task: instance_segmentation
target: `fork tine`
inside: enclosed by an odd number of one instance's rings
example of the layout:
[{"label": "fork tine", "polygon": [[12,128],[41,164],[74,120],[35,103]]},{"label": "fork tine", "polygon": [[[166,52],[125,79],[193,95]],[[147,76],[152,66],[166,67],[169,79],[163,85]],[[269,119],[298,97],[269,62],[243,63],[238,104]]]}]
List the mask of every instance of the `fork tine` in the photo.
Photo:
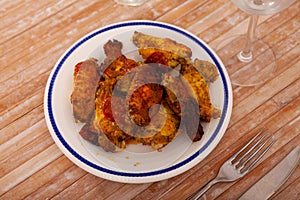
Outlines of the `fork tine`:
[{"label": "fork tine", "polygon": [[265,127],[263,127],[249,142],[245,145],[236,153],[230,158],[230,161],[232,161],[243,151],[258,137],[265,129]]},{"label": "fork tine", "polygon": [[[251,153],[253,149],[255,149],[260,143],[267,135],[269,132],[270,131],[266,131],[264,135],[254,144],[253,145],[247,152],[236,161],[234,165],[237,166],[240,162],[241,161]],[[250,159],[254,156],[253,154],[251,158],[250,156]],[[269,138],[266,139],[269,140]],[[256,151],[255,154],[257,153]]]},{"label": "fork tine", "polygon": [[272,146],[277,140],[278,139],[273,137],[275,136],[272,133],[272,135],[268,137],[264,143],[247,159],[243,165],[244,168],[246,164],[261,150],[266,144],[270,139],[273,139],[272,143],[269,144],[263,152],[261,152],[259,156],[255,159],[253,161],[243,172],[244,173],[246,173],[252,169],[252,168],[264,155]]},{"label": "fork tine", "polygon": [[[260,143],[264,138],[268,132],[267,130],[266,134],[265,134],[254,144],[252,148],[247,151],[248,152],[244,154],[247,155],[242,157],[246,157],[248,154],[252,153],[251,154],[243,163],[239,168],[241,169],[246,166],[247,163],[260,151],[273,136],[274,135],[270,135],[261,145]],[[251,152],[252,150],[258,146],[259,144],[260,146],[253,152]]]}]

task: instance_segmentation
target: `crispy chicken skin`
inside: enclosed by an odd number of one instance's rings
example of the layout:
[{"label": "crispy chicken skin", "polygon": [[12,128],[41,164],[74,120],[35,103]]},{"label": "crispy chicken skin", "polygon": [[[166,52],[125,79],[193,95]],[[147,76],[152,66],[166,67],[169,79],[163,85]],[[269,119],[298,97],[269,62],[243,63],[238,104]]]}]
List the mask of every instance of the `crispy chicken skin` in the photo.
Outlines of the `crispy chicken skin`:
[{"label": "crispy chicken skin", "polygon": [[94,128],[93,124],[90,124],[88,123],[84,125],[81,129],[79,133],[82,137],[84,139],[95,145],[99,146],[98,139],[98,131]]},{"label": "crispy chicken skin", "polygon": [[152,48],[142,48],[144,49],[139,49],[139,52],[145,60],[145,63],[158,63],[164,65],[169,68],[170,67],[174,68],[177,67],[180,63],[185,62],[185,59],[176,54],[172,53],[172,52],[160,49]]},{"label": "crispy chicken skin", "polygon": [[97,72],[97,68],[98,66],[95,59],[90,59],[83,62],[78,63],[75,67],[74,74],[74,79],[73,90],[71,96],[71,102],[73,106],[73,111],[74,117],[76,122],[83,122],[81,123],[89,122],[94,112],[95,108],[94,99],[95,99],[95,95],[97,88],[97,84],[100,78]]},{"label": "crispy chicken skin", "polygon": [[145,34],[137,31],[135,31],[133,37],[132,36],[132,41],[139,49],[150,48],[165,50],[169,51],[174,54],[184,58],[189,58],[192,56],[192,52],[190,48],[186,46],[168,38],[161,38],[150,35]]},{"label": "crispy chicken skin", "polygon": [[[181,109],[185,109],[184,108],[185,105],[180,105],[179,99],[183,102],[188,102],[189,100],[189,96],[190,94],[186,91],[188,90],[188,86],[184,84],[184,83],[181,77],[179,76],[173,76],[169,74],[164,74],[163,78],[162,83],[165,87],[164,88],[164,95],[167,103],[170,108],[175,114],[181,117],[182,116]],[[169,88],[172,87],[172,89]]]},{"label": "crispy chicken skin", "polygon": [[100,70],[101,68],[101,72],[103,72],[107,66],[108,66],[120,56],[122,55],[122,50],[123,44],[120,42],[116,40],[109,40],[108,42],[104,44],[103,48],[106,56],[104,60],[101,65]]},{"label": "crispy chicken skin", "polygon": [[[180,72],[189,84],[193,90],[195,94],[200,107],[199,112],[201,121],[210,122],[212,115],[212,105],[210,101],[208,86],[205,80],[198,70],[195,67],[191,61],[191,57],[192,53],[190,49],[184,45],[170,39],[166,38],[160,38],[153,36],[144,34],[136,31],[132,38],[133,43],[139,48],[139,51],[143,58],[146,59],[146,62],[157,62],[174,68],[180,65]],[[201,61],[197,60],[196,63],[199,67],[203,66]],[[208,79],[215,79],[208,76]]]},{"label": "crispy chicken skin", "polygon": [[[95,145],[101,146],[107,152],[118,152],[124,150],[128,144],[142,144],[151,146],[153,149],[160,150],[172,141],[177,135],[182,133],[181,123],[183,123],[186,131],[192,141],[199,141],[204,133],[201,122],[210,122],[211,118],[221,115],[210,103],[208,84],[214,82],[218,76],[218,71],[212,63],[197,59],[193,62],[191,58],[192,52],[190,48],[186,46],[168,38],[160,38],[135,31],[131,41],[139,48],[139,52],[144,61],[136,62],[122,54],[122,43],[116,40],[110,40],[103,46],[106,57],[99,67],[94,58],[77,64],[74,70],[74,86],[71,98],[75,121],[85,123],[79,133],[84,139]],[[193,105],[192,109],[198,112],[189,112],[192,107],[188,105]]]},{"label": "crispy chicken skin", "polygon": [[132,69],[136,67],[137,67],[138,64],[133,60],[127,58],[123,55],[122,55],[117,58],[108,66],[106,68],[104,71],[104,78],[107,79],[119,78],[121,77]]},{"label": "crispy chicken skin", "polygon": [[[165,74],[162,82],[164,86],[164,98],[166,102],[170,108],[177,116],[181,117],[182,123],[184,124],[187,133],[194,142],[199,141],[204,133],[203,128],[200,122],[199,117],[199,112],[189,109],[200,108],[194,97],[193,93],[179,75],[178,77],[167,74]],[[176,88],[173,87],[171,91],[168,87],[171,85],[176,85]],[[198,127],[195,133],[194,127]],[[182,118],[182,113],[185,113],[184,117]],[[180,104],[179,99],[181,100],[182,104]],[[176,94],[173,93],[176,92]]]},{"label": "crispy chicken skin", "polygon": [[[135,75],[131,82],[128,92],[128,94],[131,94],[127,99],[129,103],[129,113],[132,119],[137,125],[141,126],[145,126],[149,124],[151,119],[150,120],[149,110],[153,105],[161,103],[163,91],[162,87],[156,83],[161,83],[161,72],[158,67],[153,66],[145,64],[135,70]],[[153,110],[152,114],[156,113]]]},{"label": "crispy chicken skin", "polygon": [[199,112],[201,121],[206,122],[210,122],[210,120],[212,116],[212,110],[213,108],[210,99],[208,86],[205,80],[202,76],[194,66],[189,64],[183,64],[180,71],[184,78],[189,84],[193,90],[193,92],[194,92],[199,105]]},{"label": "crispy chicken skin", "polygon": [[196,59],[195,58],[194,64],[193,62],[194,67],[198,70],[205,79],[206,82],[208,83],[212,83],[217,80],[217,79],[219,76],[218,71],[215,65],[210,62],[202,60]]},{"label": "crispy chicken skin", "polygon": [[[164,100],[163,101],[159,110],[156,114],[152,119],[151,123],[144,132],[140,133],[145,137],[138,138],[137,140],[141,143],[145,145],[149,145],[154,149],[159,150],[164,147],[172,141],[180,132],[179,127],[180,123],[180,119],[169,107]],[[151,135],[147,137],[146,138],[147,134]]]},{"label": "crispy chicken skin", "polygon": [[149,113],[149,109],[154,105],[156,104],[160,104],[162,97],[163,92],[161,87],[159,85],[155,84],[145,84],[134,91],[129,101],[129,113],[131,117],[131,118],[137,125],[141,126],[145,126],[149,124],[151,120]]},{"label": "crispy chicken skin", "polygon": [[[96,109],[94,123],[94,125],[100,134],[98,139],[99,139],[98,143],[102,146],[104,150],[113,152],[117,152],[123,150],[126,146],[127,141],[132,137],[127,134],[120,128],[116,122],[116,119],[127,127],[126,132],[130,133],[134,131],[129,118],[127,115],[125,104],[125,99],[121,97],[114,97],[117,102],[118,107],[114,107],[115,112],[113,114],[111,105],[113,85],[108,81],[110,80],[106,80],[99,83],[99,87],[97,92],[95,101]],[[106,138],[111,142],[107,144]],[[111,147],[113,144],[114,148]]]}]

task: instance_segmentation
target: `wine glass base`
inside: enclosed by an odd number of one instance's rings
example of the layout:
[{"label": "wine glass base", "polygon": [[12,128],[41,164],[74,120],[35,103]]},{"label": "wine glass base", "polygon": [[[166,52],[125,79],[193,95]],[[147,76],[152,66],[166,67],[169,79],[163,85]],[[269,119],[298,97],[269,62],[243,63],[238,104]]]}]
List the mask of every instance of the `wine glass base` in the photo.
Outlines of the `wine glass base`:
[{"label": "wine glass base", "polygon": [[216,48],[216,52],[221,59],[225,66],[229,74],[232,85],[243,86],[256,86],[264,83],[268,80],[274,76],[276,69],[276,57],[271,47],[266,43],[262,40],[258,39],[253,42],[253,52],[251,58],[247,57],[241,57],[240,52],[244,47],[246,43],[246,35],[240,35],[236,36],[233,36],[226,39],[219,43]]}]

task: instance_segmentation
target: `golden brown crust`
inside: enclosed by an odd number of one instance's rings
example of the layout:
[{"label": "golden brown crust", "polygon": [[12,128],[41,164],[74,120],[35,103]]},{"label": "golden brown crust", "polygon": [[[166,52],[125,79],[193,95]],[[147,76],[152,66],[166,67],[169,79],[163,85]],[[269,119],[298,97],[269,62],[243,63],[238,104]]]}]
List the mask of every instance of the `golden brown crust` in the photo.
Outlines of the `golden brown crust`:
[{"label": "golden brown crust", "polygon": [[200,72],[205,79],[207,83],[211,83],[215,81],[216,81],[219,76],[218,71],[215,65],[208,61],[201,60],[197,59],[195,59],[194,64],[195,68]]},{"label": "golden brown crust", "polygon": [[[111,108],[112,92],[113,85],[112,85],[107,81],[99,82],[99,86],[95,101],[96,109],[94,122],[94,126],[97,127],[99,134],[99,144],[106,150],[114,152],[119,151],[126,148],[126,142],[130,137],[120,128],[116,122],[116,119],[120,121],[120,119],[122,124],[127,124],[128,129],[126,130],[129,132],[133,132],[132,128],[131,123],[126,115],[125,99],[118,97],[114,97],[117,102],[118,107],[113,108],[116,112],[113,113]],[[113,144],[114,148],[111,148]],[[109,141],[108,143],[107,138]]]},{"label": "golden brown crust", "polygon": [[[209,122],[212,116],[212,113],[216,113],[211,104],[207,82],[211,82],[215,81],[217,77],[214,66],[209,62],[196,59],[194,63],[191,60],[192,51],[184,45],[167,38],[160,38],[136,32],[132,38],[133,43],[140,48],[139,52],[144,59],[144,62],[136,62],[122,55],[122,43],[115,40],[107,42],[104,46],[106,57],[100,68],[101,80],[95,72],[100,67],[96,66],[91,70],[86,70],[84,75],[79,76],[79,67],[75,67],[74,77],[83,77],[85,81],[86,79],[99,80],[93,87],[98,88],[95,96],[95,90],[93,95],[94,104],[92,108],[96,111],[85,119],[86,124],[80,132],[81,136],[85,139],[96,145],[100,145],[105,151],[116,152],[125,149],[127,144],[136,144],[141,143],[145,145],[149,145],[153,148],[159,150],[168,144],[179,134],[183,131],[179,126],[182,122],[184,125],[187,133],[193,141],[199,141],[203,134],[203,130],[201,122]],[[193,110],[199,109],[199,112],[193,112],[181,119],[183,113],[188,113],[191,108],[186,105],[194,105]],[[176,95],[168,86],[170,83],[176,86]],[[140,73],[139,69],[142,69],[142,66],[147,68],[145,73]],[[92,88],[91,85],[85,84],[84,87],[80,84],[83,89]],[[81,113],[82,108],[80,107],[79,111],[74,113],[75,118],[78,118],[76,113]],[[72,97],[72,103],[77,103],[74,100],[78,95]],[[198,72],[203,70],[203,76]],[[126,73],[126,80],[122,79]],[[87,98],[84,94],[81,99]],[[122,84],[117,84],[120,79]],[[160,107],[155,105],[160,103]],[[84,61],[88,63],[92,61]],[[178,98],[181,99],[180,104]],[[118,126],[122,123],[122,127]],[[173,76],[173,73],[178,74]]]},{"label": "golden brown crust", "polygon": [[74,117],[76,122],[89,122],[94,112],[95,108],[94,99],[95,99],[95,95],[97,88],[97,84],[100,78],[97,72],[97,68],[98,66],[95,59],[90,59],[83,62],[78,63],[75,68],[74,73],[74,81],[73,90],[71,96],[71,102],[73,106],[73,111]]},{"label": "golden brown crust", "polygon": [[164,100],[163,101],[161,105],[162,105],[159,110],[159,111],[152,119],[151,123],[147,129],[141,134],[145,136],[150,135],[150,137],[137,138],[138,141],[145,145],[149,145],[154,149],[158,150],[164,147],[172,141],[179,133],[180,118],[171,110]]},{"label": "golden brown crust", "polygon": [[189,84],[193,90],[199,105],[199,109],[200,119],[205,122],[210,122],[210,120],[212,116],[212,105],[210,101],[210,98],[208,86],[205,80],[199,72],[193,65],[189,64],[184,64],[181,69],[181,73],[185,79]]},{"label": "golden brown crust", "polygon": [[168,38],[161,38],[150,35],[145,34],[137,31],[135,31],[133,36],[132,39],[133,43],[139,48],[141,49],[148,48],[152,48],[169,51],[170,52],[180,57],[187,58],[191,58],[192,54],[192,52],[190,48],[186,46]]},{"label": "golden brown crust", "polygon": [[131,82],[130,86],[128,90],[128,95],[127,100],[129,103],[129,113],[131,118],[137,125],[141,126],[145,126],[149,124],[151,120],[149,114],[149,110],[153,105],[161,103],[163,91],[162,87],[158,84],[161,82],[161,75],[160,71],[152,66],[146,64],[141,66],[135,71],[135,75]]}]

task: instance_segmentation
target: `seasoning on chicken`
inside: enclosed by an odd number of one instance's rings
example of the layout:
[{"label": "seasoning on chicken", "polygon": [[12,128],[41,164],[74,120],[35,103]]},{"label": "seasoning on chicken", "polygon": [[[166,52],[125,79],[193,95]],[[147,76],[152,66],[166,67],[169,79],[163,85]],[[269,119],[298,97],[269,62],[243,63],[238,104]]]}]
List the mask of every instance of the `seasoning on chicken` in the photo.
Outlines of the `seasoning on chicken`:
[{"label": "seasoning on chicken", "polygon": [[105,43],[103,47],[104,51],[104,52],[106,56],[100,67],[101,74],[106,68],[108,66],[116,59],[122,55],[122,52],[123,44],[117,40],[109,40],[109,41]]},{"label": "seasoning on chicken", "polygon": [[199,112],[201,121],[206,122],[210,122],[210,120],[212,116],[212,105],[210,99],[208,86],[205,80],[202,76],[194,66],[190,64],[183,64],[180,71],[182,75],[189,84],[195,94],[197,101],[199,105]]},{"label": "seasoning on chicken", "polygon": [[138,67],[135,71],[135,75],[131,83],[130,87],[128,91],[129,96],[127,99],[129,103],[129,113],[131,118],[137,125],[141,126],[145,126],[149,124],[151,119],[149,114],[149,110],[153,105],[161,103],[163,91],[162,87],[158,84],[161,82],[161,69],[163,69],[158,66],[145,65]]},{"label": "seasoning on chicken", "polygon": [[[178,129],[180,124],[180,119],[168,106],[164,100],[161,105],[158,113],[153,117],[151,122],[150,124],[143,132],[139,133],[139,135],[143,135],[143,137],[138,137],[136,140],[145,145],[150,145],[153,149],[160,150],[176,138],[177,135],[180,134],[180,130]],[[149,135],[149,137],[146,136]]]},{"label": "seasoning on chicken", "polygon": [[94,99],[95,101],[95,95],[97,88],[98,82],[100,78],[97,72],[97,68],[98,66],[95,59],[90,59],[79,63],[75,66],[74,75],[74,79],[73,90],[71,96],[71,102],[73,106],[73,111],[74,117],[76,122],[83,122],[81,123],[89,122],[94,112],[95,108]]},{"label": "seasoning on chicken", "polygon": [[179,64],[184,63],[185,63],[186,60],[178,55],[169,51],[160,49],[152,48],[143,48],[139,49],[140,56],[141,54],[144,59],[145,59],[145,63],[158,63],[164,65],[168,67],[176,68]]},{"label": "seasoning on chicken", "polygon": [[212,107],[207,83],[216,81],[218,74],[213,63],[196,59],[193,63],[191,59],[192,53],[190,48],[186,46],[168,38],[161,38],[141,33],[136,31],[131,39],[138,48],[144,60],[137,62],[122,54],[123,44],[116,40],[109,41],[103,46],[106,57],[99,67],[93,58],[75,65],[74,73],[74,86],[71,101],[76,122],[86,123],[79,132],[82,137],[93,144],[101,146],[105,151],[116,152],[124,150],[128,144],[142,144],[151,146],[153,149],[160,150],[168,144],[183,132],[181,123],[192,141],[199,141],[204,133],[201,122],[210,122],[211,117],[221,116],[219,110]]},{"label": "seasoning on chicken", "polygon": [[191,58],[192,54],[192,52],[190,48],[185,45],[182,44],[168,38],[161,38],[150,35],[145,34],[137,31],[135,31],[133,36],[131,40],[139,49],[149,48],[153,48],[168,51],[183,58]]},{"label": "seasoning on chicken", "polygon": [[83,139],[86,139],[84,140],[88,141],[93,144],[99,146],[98,139],[98,131],[94,128],[93,124],[86,123],[81,129],[79,133]]},{"label": "seasoning on chicken", "polygon": [[217,79],[219,76],[218,71],[215,65],[208,61],[197,59],[195,59],[193,64],[196,69],[198,70],[205,79],[206,82],[208,83],[212,83],[217,80]]},{"label": "seasoning on chicken", "polygon": [[[126,132],[133,132],[131,122],[128,117],[126,113],[125,100],[120,97],[114,97],[117,102],[116,105],[120,105],[118,107],[114,107],[115,112],[113,114],[111,105],[112,95],[112,88],[114,87],[104,80],[103,82],[100,82],[98,91],[96,97],[95,102],[96,106],[96,110],[94,122],[94,126],[98,131],[98,133],[104,135],[100,135],[98,143],[102,146],[104,150],[108,150],[114,152],[120,151],[126,148],[126,141],[132,137],[127,134],[120,128],[116,122],[116,118],[118,121],[122,120],[121,122],[124,126],[127,122],[127,128]],[[106,142],[106,137],[111,142],[109,143]],[[113,144],[114,148],[111,147],[110,143]],[[110,146],[104,146],[108,144]]]},{"label": "seasoning on chicken", "polygon": [[199,106],[194,95],[192,90],[189,87],[185,80],[180,76],[173,76],[170,74],[165,74],[162,82],[164,86],[164,93],[166,102],[170,108],[177,116],[181,117],[181,122],[184,126],[186,128],[186,132],[192,141],[199,141],[204,133],[199,116]]}]

